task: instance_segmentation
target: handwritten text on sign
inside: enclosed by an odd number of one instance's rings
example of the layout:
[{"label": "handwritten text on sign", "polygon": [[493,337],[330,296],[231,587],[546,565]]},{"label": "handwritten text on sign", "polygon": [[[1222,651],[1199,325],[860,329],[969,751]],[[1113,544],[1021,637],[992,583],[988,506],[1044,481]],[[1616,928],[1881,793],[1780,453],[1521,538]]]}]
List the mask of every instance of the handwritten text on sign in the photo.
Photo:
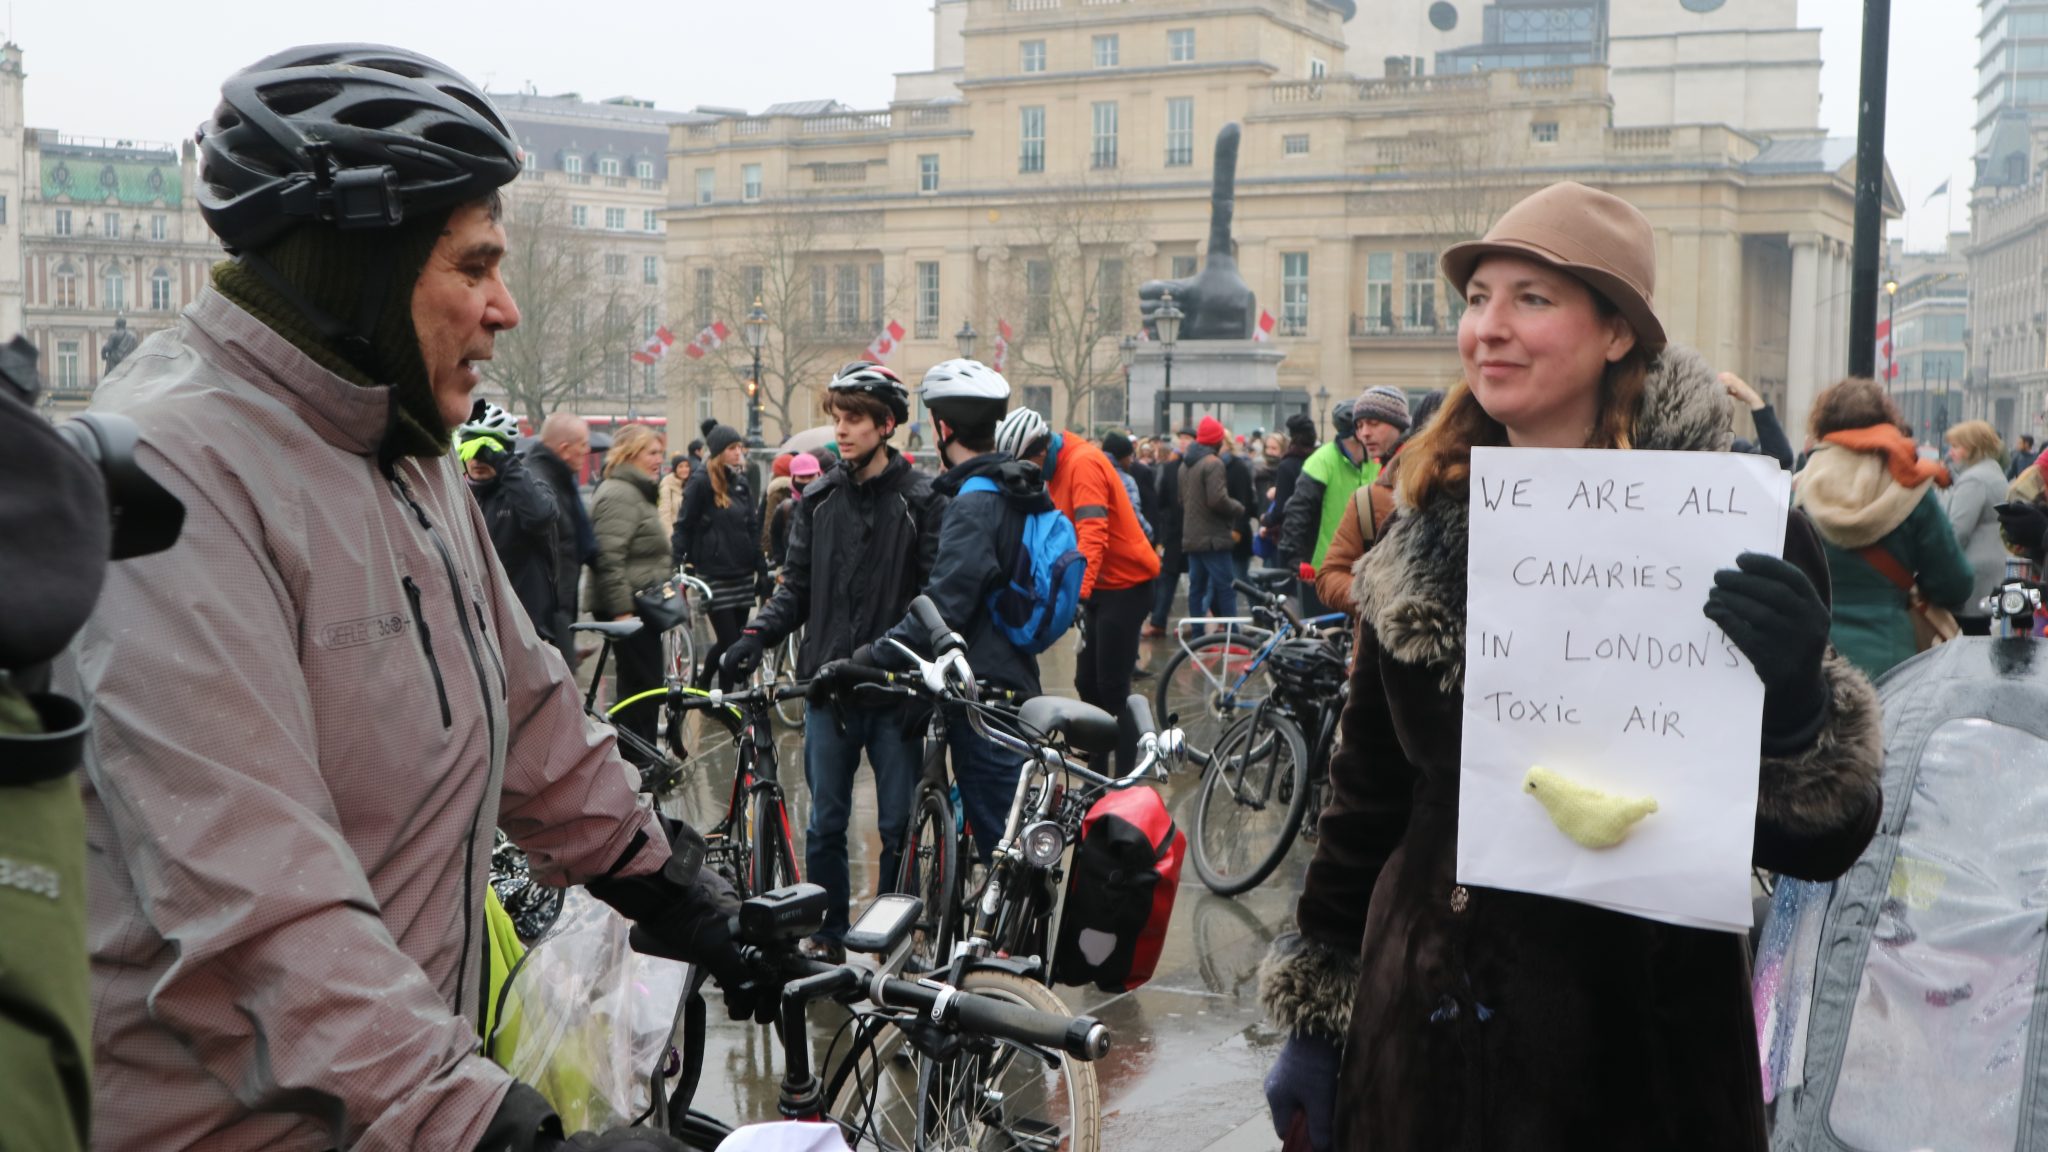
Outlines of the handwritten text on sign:
[{"label": "handwritten text on sign", "polygon": [[[1790,482],[1773,460],[1740,454],[1481,448],[1473,450],[1458,880],[1465,883],[1569,898],[1666,921],[1735,930],[1749,922],[1748,870],[1756,800],[1762,688],[1746,659],[1701,612],[1715,574],[1744,550],[1780,555]],[[1545,769],[1540,790],[1528,783],[1537,767]],[[1610,807],[1627,807],[1626,828]]]}]

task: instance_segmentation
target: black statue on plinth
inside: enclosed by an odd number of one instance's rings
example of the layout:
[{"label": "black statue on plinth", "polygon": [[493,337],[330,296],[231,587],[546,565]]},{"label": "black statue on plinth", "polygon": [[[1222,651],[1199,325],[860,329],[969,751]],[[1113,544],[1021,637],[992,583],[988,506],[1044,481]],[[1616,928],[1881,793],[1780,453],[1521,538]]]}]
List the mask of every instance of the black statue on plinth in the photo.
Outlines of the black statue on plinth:
[{"label": "black statue on plinth", "polygon": [[1239,272],[1231,231],[1234,214],[1234,183],[1241,132],[1239,125],[1233,122],[1222,127],[1216,141],[1212,196],[1212,213],[1206,261],[1196,276],[1174,280],[1145,282],[1138,290],[1146,334],[1157,339],[1153,321],[1163,293],[1170,292],[1174,304],[1184,315],[1178,338],[1185,340],[1245,339],[1252,336],[1257,313],[1254,293]]},{"label": "black statue on plinth", "polygon": [[138,337],[127,329],[126,317],[116,317],[114,330],[103,344],[102,355],[106,370],[110,372],[120,364],[137,346],[139,342]]}]

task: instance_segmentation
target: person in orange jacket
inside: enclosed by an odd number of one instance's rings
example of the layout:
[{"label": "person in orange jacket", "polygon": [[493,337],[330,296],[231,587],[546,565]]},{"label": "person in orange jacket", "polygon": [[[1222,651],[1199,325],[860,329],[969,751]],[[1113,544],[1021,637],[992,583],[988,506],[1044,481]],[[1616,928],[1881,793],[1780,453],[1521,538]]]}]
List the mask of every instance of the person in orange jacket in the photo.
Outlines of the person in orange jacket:
[{"label": "person in orange jacket", "polygon": [[[1043,417],[1026,407],[1011,411],[997,427],[995,449],[1039,466],[1054,504],[1073,521],[1086,566],[1081,592],[1083,645],[1077,661],[1076,688],[1081,699],[1114,715],[1122,713],[1137,660],[1139,632],[1152,605],[1153,581],[1161,574],[1160,560],[1148,542],[1116,468],[1099,448],[1074,432],[1054,433]],[[1128,772],[1136,760],[1135,736],[1128,732],[1118,751],[1118,773]]]}]

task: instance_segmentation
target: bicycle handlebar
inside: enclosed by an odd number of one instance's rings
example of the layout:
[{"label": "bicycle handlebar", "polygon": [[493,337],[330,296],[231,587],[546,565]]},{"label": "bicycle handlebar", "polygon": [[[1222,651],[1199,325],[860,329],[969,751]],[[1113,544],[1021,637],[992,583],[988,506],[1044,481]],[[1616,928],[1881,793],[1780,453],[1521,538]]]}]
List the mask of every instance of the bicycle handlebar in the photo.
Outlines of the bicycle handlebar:
[{"label": "bicycle handlebar", "polygon": [[701,695],[691,692],[675,691],[670,694],[671,703],[680,711],[701,711],[721,707],[745,708],[750,706],[763,705],[805,697],[812,682],[805,681],[784,685],[766,685],[756,688],[730,691],[712,689]]},{"label": "bicycle handlebar", "polygon": [[1252,602],[1266,606],[1281,613],[1296,630],[1303,629],[1303,622],[1285,595],[1277,592],[1270,592],[1242,579],[1233,579],[1232,586],[1245,594]]},{"label": "bicycle handlebar", "polygon": [[946,652],[965,648],[964,641],[946,622],[929,596],[920,594],[912,600],[909,609],[912,615],[927,632],[929,645],[934,655],[942,655]]}]

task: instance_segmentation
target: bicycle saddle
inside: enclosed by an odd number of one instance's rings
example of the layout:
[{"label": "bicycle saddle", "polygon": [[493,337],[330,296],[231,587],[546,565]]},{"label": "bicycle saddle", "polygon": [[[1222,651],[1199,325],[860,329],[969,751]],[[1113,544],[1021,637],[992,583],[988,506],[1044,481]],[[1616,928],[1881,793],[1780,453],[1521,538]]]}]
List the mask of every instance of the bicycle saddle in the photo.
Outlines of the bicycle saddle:
[{"label": "bicycle saddle", "polygon": [[1022,724],[1045,737],[1062,736],[1070,748],[1090,754],[1114,752],[1120,739],[1120,728],[1117,720],[1099,708],[1080,701],[1052,696],[1037,696],[1023,705],[1018,715]]},{"label": "bicycle saddle", "polygon": [[571,628],[572,632],[595,632],[616,639],[622,639],[634,635],[645,626],[638,618],[624,621],[595,621],[572,623]]},{"label": "bicycle saddle", "polygon": [[1249,574],[1248,581],[1256,586],[1270,590],[1277,591],[1290,589],[1297,578],[1294,573],[1284,569],[1260,569]]}]

